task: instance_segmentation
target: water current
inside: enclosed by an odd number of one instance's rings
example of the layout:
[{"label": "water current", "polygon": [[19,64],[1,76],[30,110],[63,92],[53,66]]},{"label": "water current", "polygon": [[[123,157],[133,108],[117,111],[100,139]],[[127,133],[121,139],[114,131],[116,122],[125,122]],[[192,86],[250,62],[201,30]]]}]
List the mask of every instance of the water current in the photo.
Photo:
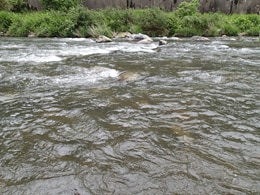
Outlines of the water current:
[{"label": "water current", "polygon": [[33,195],[37,194],[88,195],[169,194],[197,195],[202,194],[230,194],[239,195],[260,193],[260,45],[258,38],[248,37],[241,41],[229,37],[212,38],[208,41],[193,41],[189,39],[168,39],[168,45],[158,47],[158,39],[154,38],[154,42],[149,44],[139,44],[123,40],[116,40],[110,43],[96,43],[90,39],[68,39],[10,38],[0,37],[0,195]]}]

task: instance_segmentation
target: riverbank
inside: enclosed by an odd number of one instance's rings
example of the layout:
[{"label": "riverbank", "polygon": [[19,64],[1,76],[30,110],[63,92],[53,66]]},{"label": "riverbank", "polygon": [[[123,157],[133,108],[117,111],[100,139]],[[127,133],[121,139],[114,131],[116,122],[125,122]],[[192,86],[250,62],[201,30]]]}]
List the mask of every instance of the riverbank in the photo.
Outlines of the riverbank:
[{"label": "riverbank", "polygon": [[93,37],[97,37],[101,34],[111,38],[115,33],[120,32],[143,33],[152,36],[169,36],[188,37],[196,35],[202,36],[213,37],[225,35],[230,36],[236,36],[240,34],[251,36],[259,36],[260,22],[260,16],[256,14],[239,14],[227,15],[220,13],[199,13],[193,5],[184,7],[180,6],[175,12],[165,12],[157,8],[142,9],[138,10],[130,9],[124,10],[112,8],[101,10],[90,10],[80,6],[64,11],[53,10],[32,12],[17,13],[6,11],[0,11],[0,31],[2,36],[19,37]]}]

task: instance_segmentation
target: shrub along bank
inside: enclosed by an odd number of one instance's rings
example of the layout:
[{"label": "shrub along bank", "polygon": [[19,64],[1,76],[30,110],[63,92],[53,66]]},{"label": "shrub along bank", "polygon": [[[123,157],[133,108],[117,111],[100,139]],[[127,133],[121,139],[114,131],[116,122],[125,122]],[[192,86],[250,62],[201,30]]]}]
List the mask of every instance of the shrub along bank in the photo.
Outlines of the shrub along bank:
[{"label": "shrub along bank", "polygon": [[220,35],[236,36],[240,33],[244,33],[250,36],[258,36],[260,29],[260,16],[256,14],[239,14],[227,15],[219,13],[210,13],[202,14],[197,11],[198,1],[193,0],[189,3],[185,2],[181,3],[177,10],[173,12],[164,12],[158,8],[140,9],[142,10],[129,9],[123,10],[114,8],[110,8],[102,10],[90,10],[79,5],[64,7],[59,9],[49,6],[48,9],[41,11],[26,11],[16,12],[4,10],[0,12],[0,31],[2,35],[8,36],[25,37],[31,35],[39,37],[96,37],[99,35],[104,35],[111,37],[116,32],[121,32],[128,31],[132,33],[143,33],[152,36],[180,36],[184,37],[196,35],[205,36],[222,36]]}]

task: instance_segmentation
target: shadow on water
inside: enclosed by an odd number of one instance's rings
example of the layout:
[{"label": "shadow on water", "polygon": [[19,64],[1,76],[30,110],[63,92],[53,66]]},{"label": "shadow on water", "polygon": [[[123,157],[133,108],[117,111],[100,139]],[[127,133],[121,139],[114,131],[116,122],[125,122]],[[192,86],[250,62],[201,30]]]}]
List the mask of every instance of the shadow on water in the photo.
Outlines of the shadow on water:
[{"label": "shadow on water", "polygon": [[183,194],[258,194],[260,190],[260,124],[259,117],[260,100],[259,43],[253,38],[238,42],[228,38],[215,38],[205,42],[195,42],[188,40],[169,40],[169,44],[155,51],[156,43],[148,44],[136,44],[121,41],[107,44],[97,44],[88,39],[35,39],[1,38],[0,61],[0,117],[0,193],[5,195],[10,194]]}]

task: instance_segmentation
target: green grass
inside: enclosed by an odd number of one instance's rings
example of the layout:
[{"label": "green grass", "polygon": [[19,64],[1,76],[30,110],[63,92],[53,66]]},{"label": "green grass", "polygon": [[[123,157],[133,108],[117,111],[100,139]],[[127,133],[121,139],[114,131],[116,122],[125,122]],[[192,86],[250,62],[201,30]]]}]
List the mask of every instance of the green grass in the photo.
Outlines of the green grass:
[{"label": "green grass", "polygon": [[175,12],[164,12],[158,8],[138,9],[140,10],[128,9],[124,10],[115,8],[110,8],[102,10],[90,10],[81,6],[73,7],[67,10],[49,10],[34,12],[24,12],[16,13],[8,11],[0,11],[0,32],[4,33],[6,36],[25,37],[32,33],[39,37],[96,37],[99,35],[105,35],[111,37],[114,32],[121,32],[128,31],[132,33],[144,33],[150,36],[176,36],[187,37],[195,35],[208,36],[222,36],[220,35],[236,36],[240,33],[245,33],[250,36],[259,36],[260,22],[260,16],[256,14],[239,14],[227,15],[220,13],[210,13],[202,14],[197,11],[197,5],[195,0],[190,3],[183,3]]}]

